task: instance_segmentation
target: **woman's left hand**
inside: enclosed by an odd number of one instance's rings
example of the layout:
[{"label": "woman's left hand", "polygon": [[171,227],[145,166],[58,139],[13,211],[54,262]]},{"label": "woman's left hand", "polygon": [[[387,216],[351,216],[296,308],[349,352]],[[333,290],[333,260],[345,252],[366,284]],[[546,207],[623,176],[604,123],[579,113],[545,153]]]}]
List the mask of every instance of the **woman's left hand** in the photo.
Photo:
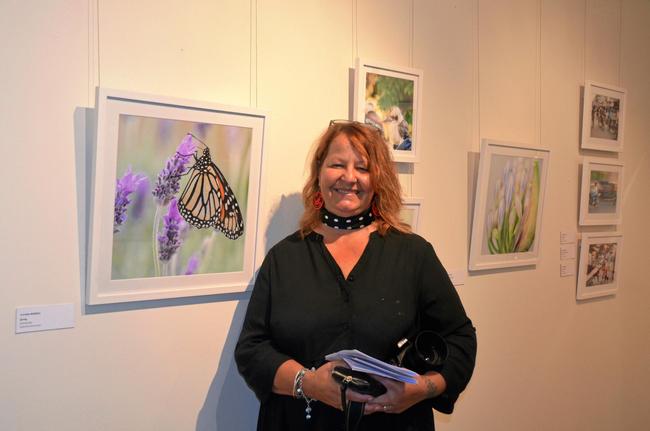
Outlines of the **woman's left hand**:
[{"label": "woman's left hand", "polygon": [[415,384],[401,382],[375,375],[372,376],[380,381],[387,389],[386,393],[366,403],[365,410],[365,414],[369,414],[380,412],[395,414],[401,413],[422,400],[434,397],[445,391],[446,383],[441,375],[437,373],[431,373],[424,375],[417,375]]}]

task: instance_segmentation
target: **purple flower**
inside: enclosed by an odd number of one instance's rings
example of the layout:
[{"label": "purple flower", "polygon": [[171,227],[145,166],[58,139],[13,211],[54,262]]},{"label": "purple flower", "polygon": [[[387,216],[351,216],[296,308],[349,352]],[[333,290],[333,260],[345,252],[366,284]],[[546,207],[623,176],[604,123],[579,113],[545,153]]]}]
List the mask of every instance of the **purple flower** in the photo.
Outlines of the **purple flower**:
[{"label": "purple flower", "polygon": [[142,181],[139,182],[135,191],[135,195],[132,207],[130,213],[133,219],[139,219],[143,213],[147,195],[148,195],[150,184],[149,179],[145,177]]},{"label": "purple flower", "polygon": [[114,208],[114,226],[113,233],[119,232],[119,227],[127,220],[126,210],[127,206],[130,202],[129,195],[135,191],[141,183],[148,179],[142,174],[133,174],[130,165],[129,167],[121,178],[116,180],[116,190]]},{"label": "purple flower", "polygon": [[199,259],[197,255],[192,255],[188,261],[186,270],[184,274],[185,275],[190,275],[195,274],[197,270],[199,265]]},{"label": "purple flower", "polygon": [[152,193],[157,204],[162,205],[166,205],[180,189],[180,177],[185,173],[186,165],[196,150],[196,144],[193,142],[192,135],[188,133],[183,139],[179,145],[176,151],[167,161],[165,167],[159,174]]},{"label": "purple flower", "polygon": [[177,201],[174,197],[170,202],[168,213],[163,218],[163,234],[158,236],[159,249],[158,254],[159,260],[163,262],[168,262],[181,245],[180,231],[185,223],[178,210]]}]

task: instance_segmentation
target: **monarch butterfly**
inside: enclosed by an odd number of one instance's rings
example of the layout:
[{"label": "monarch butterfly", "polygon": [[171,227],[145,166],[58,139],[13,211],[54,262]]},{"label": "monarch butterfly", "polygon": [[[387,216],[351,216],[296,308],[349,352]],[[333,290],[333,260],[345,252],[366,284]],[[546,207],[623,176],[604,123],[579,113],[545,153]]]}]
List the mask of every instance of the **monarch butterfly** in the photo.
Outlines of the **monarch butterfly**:
[{"label": "monarch butterfly", "polygon": [[190,224],[198,228],[214,227],[222,232],[227,238],[234,240],[240,237],[244,231],[244,225],[242,215],[236,197],[227,182],[223,174],[212,160],[207,145],[199,158],[194,154],[195,163],[189,170],[189,179],[178,201],[178,210],[185,220]]}]

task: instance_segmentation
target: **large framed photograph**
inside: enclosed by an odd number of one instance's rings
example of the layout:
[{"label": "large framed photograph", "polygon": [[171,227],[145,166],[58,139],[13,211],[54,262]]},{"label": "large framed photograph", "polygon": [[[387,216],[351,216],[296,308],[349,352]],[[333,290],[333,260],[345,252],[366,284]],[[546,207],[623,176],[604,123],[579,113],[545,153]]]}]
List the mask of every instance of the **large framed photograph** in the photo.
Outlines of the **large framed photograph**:
[{"label": "large framed photograph", "polygon": [[405,223],[411,226],[412,231],[415,233],[419,233],[419,223],[421,210],[423,202],[423,198],[412,197],[408,197],[403,199],[403,204],[402,208],[400,212],[400,220]]},{"label": "large framed photograph", "polygon": [[482,140],[476,191],[471,237],[469,270],[480,270],[531,265],[538,262],[541,236],[541,226],[550,150],[526,147],[522,145],[491,140]]},{"label": "large framed photograph", "polygon": [[621,272],[622,258],[623,237],[620,232],[600,232],[598,233],[583,233],[581,238],[579,269],[576,298],[580,300],[615,294],[619,286],[619,280]]},{"label": "large framed photograph", "polygon": [[626,90],[622,88],[586,80],[584,90],[582,131],[581,148],[616,152],[623,151],[624,120],[625,116]]},{"label": "large framed photograph", "polygon": [[393,159],[398,162],[415,162],[419,160],[419,127],[421,119],[421,103],[423,72],[419,69],[400,67],[362,59],[357,59],[355,76],[354,119],[358,121],[373,125],[382,131],[386,143],[392,151]]},{"label": "large framed photograph", "polygon": [[615,160],[600,158],[583,158],[582,170],[579,219],[579,225],[605,225],[620,224],[622,219],[622,199],[621,194],[623,190],[623,163]]},{"label": "large framed photograph", "polygon": [[253,279],[262,154],[266,120],[266,114],[255,110],[106,89],[98,89],[97,106],[96,154],[87,279],[87,304],[99,304],[182,297],[243,291]]}]

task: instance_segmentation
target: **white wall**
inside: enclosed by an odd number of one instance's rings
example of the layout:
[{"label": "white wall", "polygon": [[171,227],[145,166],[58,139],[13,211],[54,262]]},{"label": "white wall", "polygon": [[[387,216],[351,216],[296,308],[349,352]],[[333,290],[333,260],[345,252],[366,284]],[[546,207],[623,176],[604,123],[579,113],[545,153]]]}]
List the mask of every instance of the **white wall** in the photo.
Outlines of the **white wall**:
[{"label": "white wall", "polygon": [[[246,306],[247,293],[113,307],[83,307],[83,277],[87,181],[86,114],[93,105],[95,85],[265,109],[272,115],[265,149],[260,254],[296,227],[305,160],[310,145],[332,118],[347,118],[350,105],[350,70],[357,55],[425,70],[421,163],[400,169],[406,194],[425,198],[422,229],[450,271],[467,267],[469,172],[482,136],[543,146],[552,150],[543,226],[541,263],[532,269],[471,274],[459,291],[479,334],[479,353],[475,375],[452,416],[436,415],[440,430],[643,430],[650,421],[650,323],[646,215],[650,208],[647,191],[650,186],[650,52],[650,3],[646,0],[468,0],[200,1],[141,1],[99,0],[35,1],[1,0],[0,5],[0,126],[3,158],[2,189],[0,327],[0,430],[254,430],[257,403],[237,374],[231,356]],[[577,230],[579,157],[598,153],[578,151],[580,86],[587,78],[628,88],[624,160],[626,184],[623,196],[625,247],[623,286],[615,297],[575,303],[575,277],[559,277],[559,232]],[[76,304],[76,325],[74,329],[14,335],[15,307],[64,302]]]}]

